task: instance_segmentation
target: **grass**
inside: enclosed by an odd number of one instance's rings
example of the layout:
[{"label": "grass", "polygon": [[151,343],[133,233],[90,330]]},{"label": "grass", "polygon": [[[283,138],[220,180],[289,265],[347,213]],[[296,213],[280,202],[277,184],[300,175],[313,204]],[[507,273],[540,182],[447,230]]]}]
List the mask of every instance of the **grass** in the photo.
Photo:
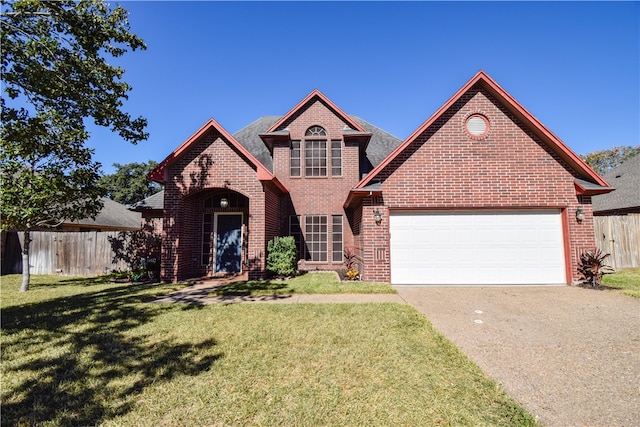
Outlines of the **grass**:
[{"label": "grass", "polygon": [[429,425],[536,425],[531,416],[442,335],[436,332],[427,320],[412,307],[400,304],[241,304],[200,306],[153,304],[148,300],[177,288],[173,285],[110,284],[100,280],[47,278],[34,277],[31,291],[19,294],[19,276],[3,276],[0,287],[2,298],[2,425],[35,425],[58,426],[92,425],[113,426],[331,425],[404,426]]},{"label": "grass", "polygon": [[640,268],[636,268],[634,269],[624,269],[612,274],[608,274],[603,277],[603,284],[610,288],[615,288],[617,292],[640,299]]},{"label": "grass", "polygon": [[382,283],[374,283],[355,281],[341,282],[334,272],[310,272],[285,280],[253,280],[232,282],[216,288],[209,294],[214,296],[237,295],[277,295],[297,293],[308,294],[329,294],[352,293],[370,294],[391,293],[397,292],[390,284]]}]

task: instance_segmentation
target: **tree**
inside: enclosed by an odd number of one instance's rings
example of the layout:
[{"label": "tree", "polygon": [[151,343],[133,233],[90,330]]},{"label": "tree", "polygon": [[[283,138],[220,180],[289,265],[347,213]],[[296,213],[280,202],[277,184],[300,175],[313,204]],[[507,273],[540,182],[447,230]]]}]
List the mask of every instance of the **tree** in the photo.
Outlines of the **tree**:
[{"label": "tree", "polygon": [[155,182],[149,181],[146,177],[149,172],[157,166],[157,162],[151,160],[146,163],[131,163],[123,165],[116,163],[113,166],[117,169],[115,173],[101,177],[100,182],[100,186],[106,189],[106,197],[125,205],[131,205],[152,195],[161,190],[161,186]]},{"label": "tree", "polygon": [[0,130],[0,208],[2,230],[24,231],[22,292],[29,289],[29,232],[35,228],[56,226],[63,221],[95,216],[101,208],[100,197],[104,192],[98,185],[100,164],[92,160],[92,151],[84,146],[89,135],[85,127],[85,119],[90,118],[98,125],[108,127],[124,139],[134,144],[147,138],[145,118],[133,118],[121,109],[131,87],[121,79],[125,70],[108,64],[106,59],[119,57],[128,51],[146,48],[142,40],[130,32],[126,11],[120,7],[111,8],[100,0],[62,1],[30,0],[1,0],[0,27],[0,42],[2,49],[0,72],[3,90],[1,99],[2,123]]},{"label": "tree", "polygon": [[620,165],[627,159],[633,157],[638,154],[640,154],[640,146],[632,147],[634,146],[617,146],[610,149],[594,151],[586,155],[581,156],[584,161],[588,164],[599,174],[603,174]]}]

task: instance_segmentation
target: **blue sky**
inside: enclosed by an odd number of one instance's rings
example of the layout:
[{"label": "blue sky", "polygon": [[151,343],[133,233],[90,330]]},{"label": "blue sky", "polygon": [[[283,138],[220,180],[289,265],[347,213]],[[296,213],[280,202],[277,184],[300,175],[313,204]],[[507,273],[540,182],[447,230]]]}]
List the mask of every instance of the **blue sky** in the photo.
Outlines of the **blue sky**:
[{"label": "blue sky", "polygon": [[90,144],[105,173],[114,173],[113,163],[161,161],[212,116],[232,134],[264,115],[283,115],[315,88],[320,90],[346,113],[356,115],[404,140],[481,68],[579,155],[619,145],[640,145],[640,2],[200,2],[125,1],[120,4],[130,12],[131,31],[142,37],[148,48],[111,61],[127,70],[123,79],[134,87],[124,108],[134,117],[141,115],[148,119],[149,139],[134,146],[105,129],[92,127]]}]

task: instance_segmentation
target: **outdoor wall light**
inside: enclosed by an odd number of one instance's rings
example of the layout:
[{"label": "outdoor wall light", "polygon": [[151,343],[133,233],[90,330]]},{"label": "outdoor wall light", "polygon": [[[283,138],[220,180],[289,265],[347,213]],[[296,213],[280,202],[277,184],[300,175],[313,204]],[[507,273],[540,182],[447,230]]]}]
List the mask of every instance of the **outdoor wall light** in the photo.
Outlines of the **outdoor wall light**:
[{"label": "outdoor wall light", "polygon": [[579,223],[583,221],[585,218],[585,214],[582,208],[578,208],[576,211],[576,218]]},{"label": "outdoor wall light", "polygon": [[229,204],[229,202],[227,198],[221,198],[220,201],[220,207],[223,208],[227,208]]},{"label": "outdoor wall light", "polygon": [[377,208],[374,212],[374,219],[376,224],[379,225],[381,224],[382,220],[382,215],[378,209]]}]

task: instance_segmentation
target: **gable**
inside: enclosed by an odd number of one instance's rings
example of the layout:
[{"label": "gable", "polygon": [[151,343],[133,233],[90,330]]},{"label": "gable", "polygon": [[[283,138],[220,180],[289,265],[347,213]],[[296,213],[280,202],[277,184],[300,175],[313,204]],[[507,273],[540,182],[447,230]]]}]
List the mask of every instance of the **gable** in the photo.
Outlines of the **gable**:
[{"label": "gable", "polygon": [[[392,162],[408,158],[416,143],[420,143],[419,139],[432,134],[457,111],[468,102],[472,100],[477,93],[482,92],[484,98],[490,99],[492,104],[498,107],[523,131],[535,137],[538,144],[545,147],[552,156],[556,160],[576,178],[580,178],[601,187],[603,192],[610,191],[606,182],[600,177],[559,139],[496,83],[487,76],[484,72],[480,71],[384,160],[366,177],[355,187],[356,190],[364,188],[374,182],[384,179],[385,173],[388,175],[389,171],[383,172]],[[494,130],[500,128],[488,123]],[[470,114],[482,113],[482,111],[475,111]]]},{"label": "gable", "polygon": [[346,114],[323,94],[319,90],[315,89],[275,123],[266,131],[268,133],[281,131],[287,129],[288,125],[300,115],[305,113],[309,108],[315,104],[320,103],[336,117],[343,121],[346,129],[361,132],[365,132],[365,130],[355,121]]},{"label": "gable", "polygon": [[[237,157],[243,161],[255,171],[255,179],[262,181],[270,181],[282,192],[289,192],[286,188],[276,177],[241,144],[213,119],[209,119],[205,124],[160,163],[146,176],[151,180],[161,183],[165,183],[168,178],[169,167],[178,162],[181,158],[190,153],[192,149],[202,142],[202,138],[208,135],[215,135],[214,141],[220,139],[231,148]],[[203,147],[198,149],[202,151]]]},{"label": "gable", "polygon": [[[481,86],[474,86],[456,101],[442,116],[415,138],[404,150],[377,173],[386,205],[400,207],[405,206],[438,207],[530,206],[569,205],[576,195],[574,171],[545,143]],[[479,128],[467,129],[466,124],[470,121],[473,126],[475,120],[484,120]]]}]

